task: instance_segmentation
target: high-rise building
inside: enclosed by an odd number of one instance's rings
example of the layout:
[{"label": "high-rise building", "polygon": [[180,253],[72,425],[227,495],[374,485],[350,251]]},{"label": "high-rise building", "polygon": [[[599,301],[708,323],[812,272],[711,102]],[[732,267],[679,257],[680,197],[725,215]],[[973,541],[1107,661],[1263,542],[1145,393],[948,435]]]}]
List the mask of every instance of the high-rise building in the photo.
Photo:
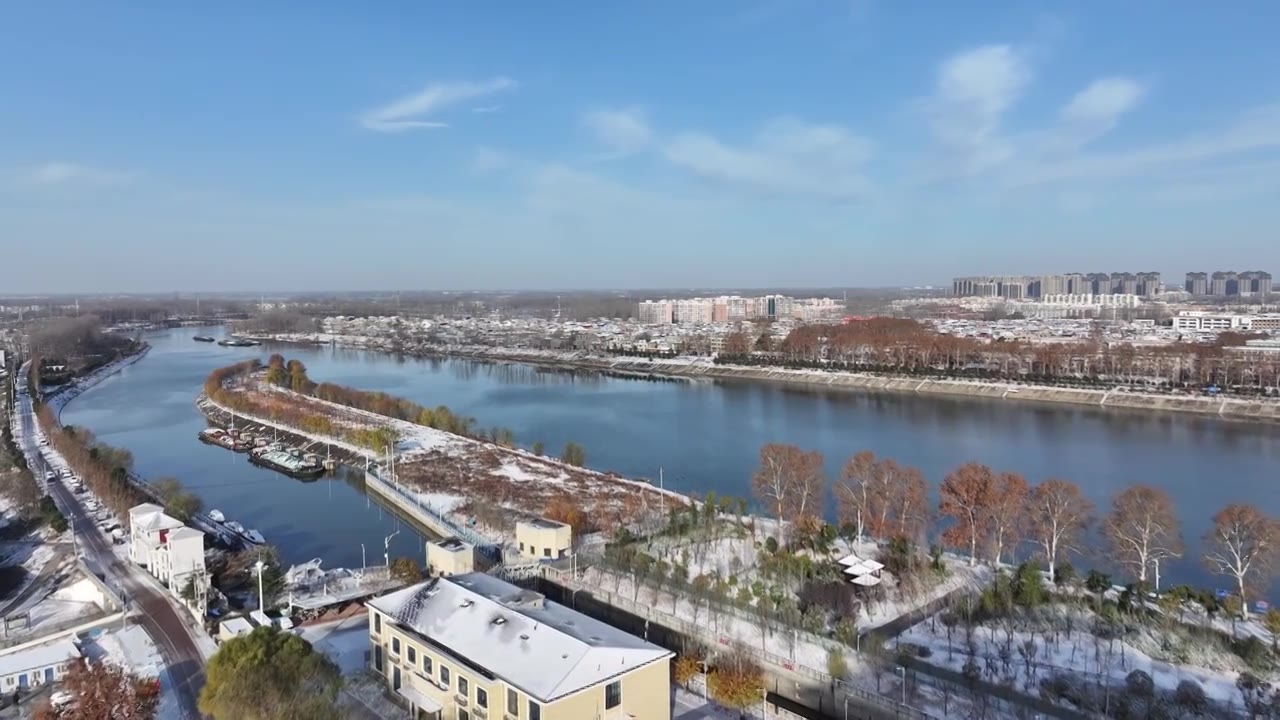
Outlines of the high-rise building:
[{"label": "high-rise building", "polygon": [[671,324],[674,319],[672,302],[667,300],[652,301],[647,300],[639,303],[638,314],[638,322],[649,324]]},{"label": "high-rise building", "polygon": [[1237,273],[1233,271],[1216,271],[1210,276],[1209,285],[1209,294],[1215,296],[1232,296],[1239,294],[1239,282]]},{"label": "high-rise building", "polygon": [[1111,275],[1107,273],[1091,273],[1086,276],[1086,287],[1084,288],[1085,294],[1101,295],[1112,294],[1112,284]]},{"label": "high-rise building", "polygon": [[1239,274],[1238,279],[1239,293],[1258,296],[1269,295],[1272,291],[1272,278],[1269,273],[1262,271],[1247,271]]},{"label": "high-rise building", "polygon": [[1160,292],[1161,288],[1161,276],[1158,272],[1146,271],[1137,274],[1139,294],[1145,296],[1154,296]]},{"label": "high-rise building", "polygon": [[1188,272],[1185,277],[1184,290],[1194,296],[1204,296],[1208,294],[1209,288],[1208,274],[1204,272]]}]

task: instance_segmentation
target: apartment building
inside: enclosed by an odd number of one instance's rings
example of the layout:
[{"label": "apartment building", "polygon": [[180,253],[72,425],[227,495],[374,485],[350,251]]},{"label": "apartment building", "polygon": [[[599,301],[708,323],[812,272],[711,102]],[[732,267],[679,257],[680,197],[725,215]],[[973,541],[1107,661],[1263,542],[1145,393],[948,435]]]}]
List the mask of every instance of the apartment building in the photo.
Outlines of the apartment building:
[{"label": "apartment building", "polygon": [[[164,513],[160,506],[148,502],[129,509],[130,533],[129,556],[131,561],[148,569],[150,573],[167,586],[174,595],[180,598],[197,617],[203,617],[207,604],[207,596],[210,580],[205,564],[203,532],[186,526],[180,521]],[[189,600],[181,596],[190,583],[195,597]]]},{"label": "apartment building", "polygon": [[760,319],[786,319],[815,320],[837,316],[843,312],[844,303],[831,298],[797,298],[781,295],[768,295],[759,297],[728,296],[676,299],[646,300],[639,303],[637,315],[639,322],[649,324],[668,324],[672,322],[684,324],[703,324],[722,323]]},{"label": "apartment building", "polygon": [[479,572],[430,580],[369,601],[368,608],[374,668],[419,720],[671,720],[670,660],[674,653],[496,578]]},{"label": "apartment building", "polygon": [[640,303],[638,307],[638,321],[646,324],[672,324],[674,316],[672,303],[666,300],[654,301],[647,300]]}]

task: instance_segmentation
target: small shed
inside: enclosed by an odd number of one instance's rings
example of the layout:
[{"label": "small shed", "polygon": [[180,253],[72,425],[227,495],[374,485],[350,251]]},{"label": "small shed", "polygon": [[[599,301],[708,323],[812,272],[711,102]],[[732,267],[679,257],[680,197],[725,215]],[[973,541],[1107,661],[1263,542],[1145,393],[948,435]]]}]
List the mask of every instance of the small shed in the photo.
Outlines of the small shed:
[{"label": "small shed", "polygon": [[554,560],[568,557],[572,552],[572,530],[568,524],[546,519],[538,519],[518,522],[516,528],[516,539],[522,555],[528,558],[540,560]]},{"label": "small shed", "polygon": [[456,538],[452,537],[426,544],[426,556],[428,575],[432,577],[465,574],[474,571],[475,567],[473,546]]},{"label": "small shed", "polygon": [[218,639],[223,642],[248,634],[253,631],[253,626],[245,617],[232,617],[220,623],[219,628]]}]

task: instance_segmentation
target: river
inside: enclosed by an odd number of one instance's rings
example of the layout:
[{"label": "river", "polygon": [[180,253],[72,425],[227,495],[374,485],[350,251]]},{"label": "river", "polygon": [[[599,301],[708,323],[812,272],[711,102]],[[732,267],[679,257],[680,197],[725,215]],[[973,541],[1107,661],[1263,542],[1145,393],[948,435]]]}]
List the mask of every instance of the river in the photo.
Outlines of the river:
[{"label": "river", "polygon": [[[106,441],[132,450],[137,471],[150,478],[173,475],[202,497],[204,504],[261,531],[289,563],[324,557],[326,567],[360,566],[362,542],[370,564],[381,563],[385,537],[395,532],[389,554],[422,557],[421,535],[367,497],[356,473],[305,484],[248,464],[244,457],[198,443],[195,435],[205,422],[192,403],[206,375],[215,367],[277,351],[305,362],[313,379],[398,394],[428,406],[443,405],[476,419],[478,427],[505,426],[526,446],[539,439],[554,454],[570,439],[585,447],[590,467],[654,479],[664,467],[666,487],[688,492],[746,495],[761,445],[770,442],[790,443],[823,452],[832,478],[846,458],[863,448],[921,469],[934,488],[946,472],[969,460],[1024,474],[1031,483],[1053,476],[1076,481],[1102,512],[1113,494],[1134,482],[1163,487],[1176,501],[1188,547],[1185,557],[1162,565],[1162,584],[1181,582],[1226,588],[1202,567],[1198,548],[1213,513],[1229,502],[1251,502],[1280,518],[1280,492],[1275,491],[1280,465],[1280,428],[1273,425],[1235,423],[1206,417],[974,399],[822,390],[756,382],[654,382],[466,360],[416,359],[332,347],[226,348],[192,341],[194,334],[222,335],[221,328],[187,328],[148,335],[153,348],[147,357],[74,400],[63,412],[63,423],[86,426]],[[1096,558],[1079,558],[1078,569],[1105,564]]]}]

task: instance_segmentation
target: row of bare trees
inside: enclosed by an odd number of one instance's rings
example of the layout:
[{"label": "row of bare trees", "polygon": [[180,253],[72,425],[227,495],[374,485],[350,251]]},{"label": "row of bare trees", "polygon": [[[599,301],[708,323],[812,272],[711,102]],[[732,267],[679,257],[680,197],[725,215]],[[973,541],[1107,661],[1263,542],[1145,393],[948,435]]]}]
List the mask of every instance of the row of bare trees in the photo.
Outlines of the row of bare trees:
[{"label": "row of bare trees", "polygon": [[[1097,528],[1108,560],[1140,584],[1146,584],[1162,560],[1181,556],[1185,549],[1173,500],[1163,489],[1137,484],[1117,492],[1102,518],[1075,483],[1054,477],[1033,485],[1017,472],[997,472],[982,464],[968,463],[946,474],[938,488],[939,503],[930,507],[928,484],[919,470],[864,450],[848,460],[831,486],[838,523],[852,536],[883,541],[901,538],[923,547],[935,532],[942,545],[968,556],[970,565],[982,560],[998,563],[1016,560],[1020,546],[1030,544],[1036,556],[1045,561],[1051,581],[1056,578],[1056,568],[1070,556],[1085,553],[1090,545],[1090,530]],[[1231,580],[1242,603],[1265,588],[1280,564],[1280,522],[1250,505],[1230,504],[1213,516],[1213,528],[1203,537],[1206,567]],[[760,464],[752,480],[753,491],[768,513],[797,529],[819,525],[826,512],[827,484],[821,454],[785,444],[768,444],[760,450]]]},{"label": "row of bare trees", "polygon": [[[984,371],[1006,378],[1073,379],[1106,380],[1116,382],[1159,382],[1177,386],[1217,384],[1223,386],[1261,389],[1280,387],[1280,361],[1274,354],[1241,350],[1245,337],[1225,332],[1213,343],[1178,342],[1159,346],[1138,346],[1125,342],[1106,342],[1099,334],[1077,343],[1030,343],[1015,341],[994,342],[939,333],[928,325],[912,319],[878,317],[837,324],[810,324],[795,328],[775,347],[760,342],[754,331],[738,331],[725,337],[722,353],[736,361],[763,362],[799,365],[819,364],[855,368],[872,368],[906,373]],[[753,351],[768,351],[765,357],[749,355]]]},{"label": "row of bare trees", "polygon": [[49,405],[42,405],[37,412],[37,418],[42,430],[49,439],[51,444],[76,474],[117,518],[127,518],[129,509],[150,499],[129,482],[128,474],[132,467],[133,460],[131,452],[98,441],[88,429],[78,427],[61,427]]}]

